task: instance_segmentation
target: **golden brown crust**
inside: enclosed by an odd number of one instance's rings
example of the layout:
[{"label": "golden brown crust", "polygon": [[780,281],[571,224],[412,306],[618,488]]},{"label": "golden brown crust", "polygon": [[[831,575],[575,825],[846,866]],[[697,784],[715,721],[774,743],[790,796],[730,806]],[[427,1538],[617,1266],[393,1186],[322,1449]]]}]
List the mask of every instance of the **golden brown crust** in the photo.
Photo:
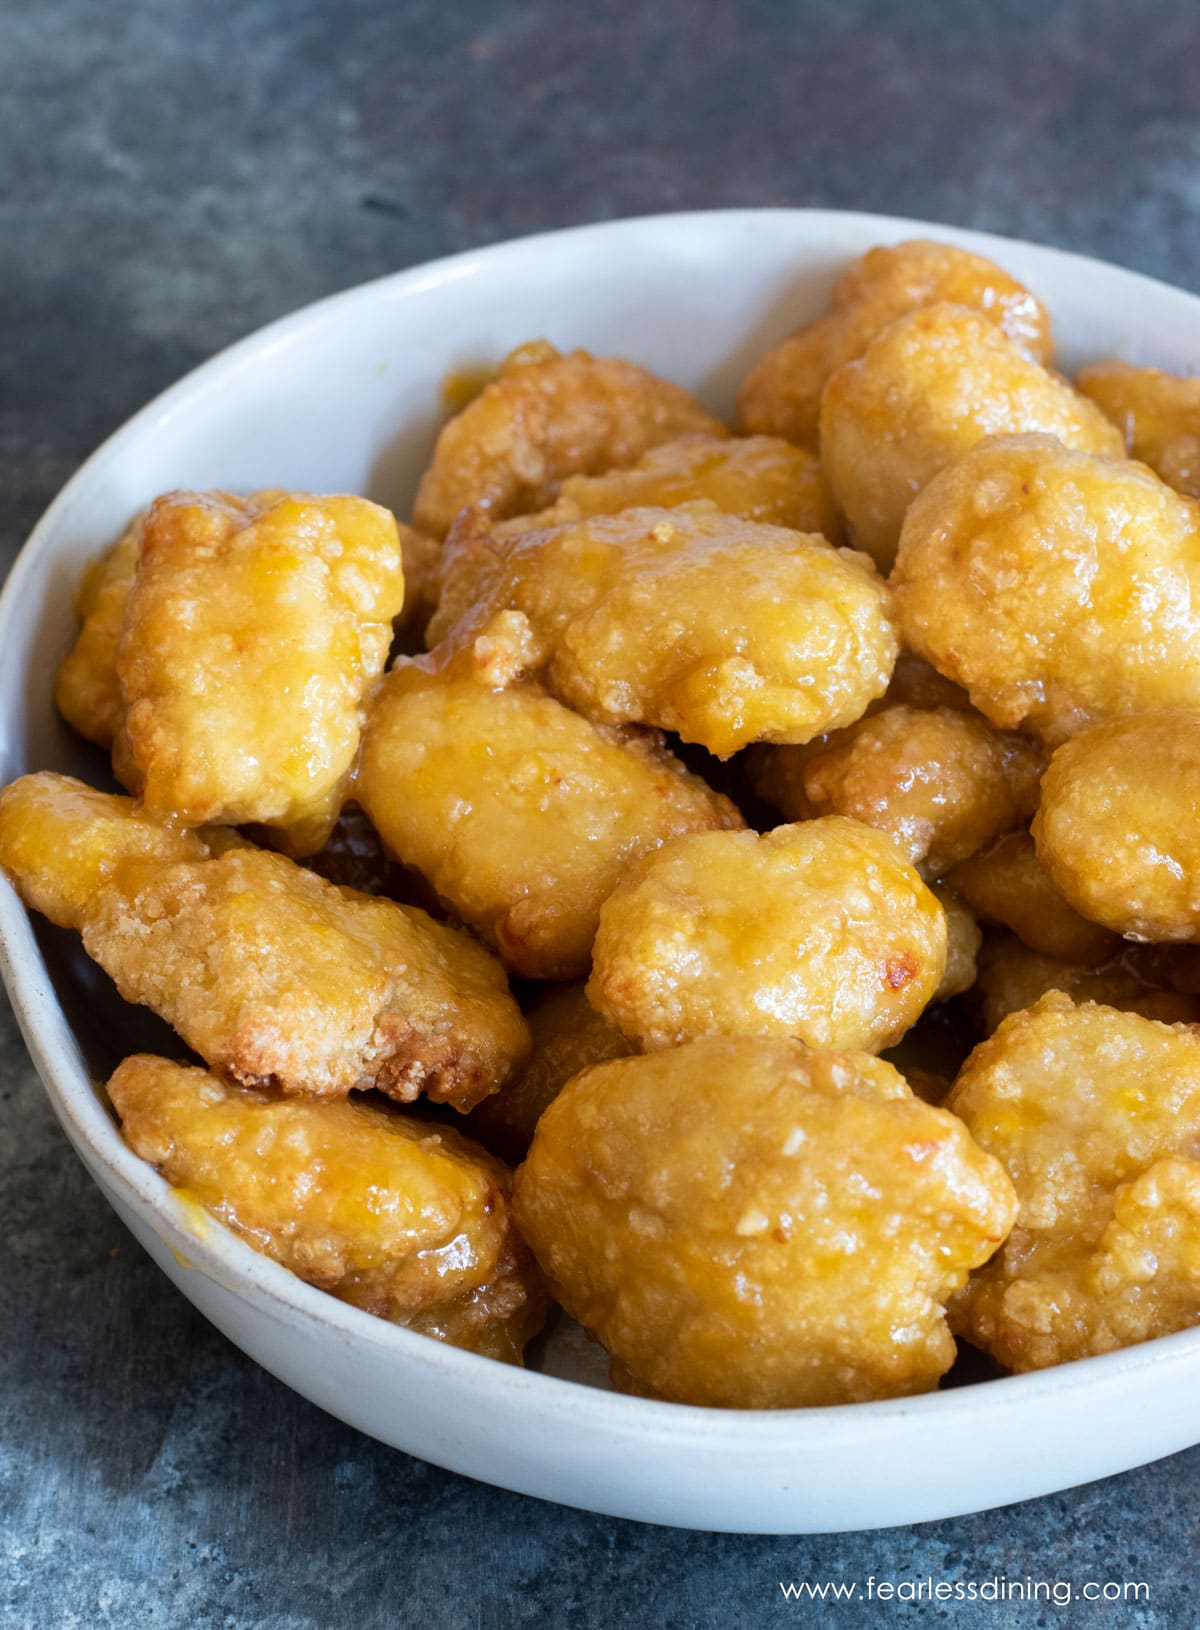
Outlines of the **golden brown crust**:
[{"label": "golden brown crust", "polygon": [[921,307],[947,301],[976,310],[1001,330],[1023,354],[1046,365],[1054,354],[1048,315],[1037,298],[993,262],[949,245],[925,240],[912,240],[892,246],[873,248],[846,269],[835,284],[828,313],[789,336],[761,359],[746,379],[739,397],[739,423],[744,431],[780,436],[809,448],[817,445],[820,396],[833,371],[861,356],[873,339],[893,321]]},{"label": "golden brown crust", "polygon": [[1033,730],[1054,746],[1094,720],[1174,704],[1200,705],[1200,507],[1182,498],[1141,465],[1071,452],[1047,436],[996,438],[975,448],[933,479],[909,510],[891,583],[907,644],[969,691],[973,704],[1000,728]]},{"label": "golden brown crust", "polygon": [[754,740],[801,741],[854,720],[886,687],[898,649],[885,586],[862,555],[833,549],[824,539],[725,516],[707,503],[669,509],[632,510],[518,537],[505,548],[488,591],[437,652],[439,662],[458,656],[496,686],[525,673],[541,677],[560,699],[600,724],[642,723],[673,731],[722,758]]},{"label": "golden brown crust", "polygon": [[1076,389],[1096,402],[1108,418],[1122,431],[1130,456],[1149,465],[1164,481],[1186,496],[1200,499],[1200,380],[1111,360],[1083,368],[1076,378]]},{"label": "golden brown crust", "polygon": [[984,1034],[991,1034],[1009,1014],[1031,1008],[1048,992],[1061,992],[1076,1003],[1095,1002],[1166,1023],[1200,1024],[1200,999],[1194,991],[1173,987],[1169,968],[1149,962],[1143,952],[1156,948],[1126,946],[1102,962],[1076,962],[1035,952],[1014,936],[1003,933],[990,934],[979,953],[977,979],[969,998]]},{"label": "golden brown crust", "polygon": [[1099,964],[1115,953],[1119,945],[1115,935],[1096,923],[1081,917],[1057,890],[1039,860],[1032,837],[1026,832],[1013,832],[1001,838],[988,849],[962,862],[952,873],[951,882],[984,921],[1010,930],[1032,949],[1044,955],[1082,963]]},{"label": "golden brown crust", "polygon": [[78,733],[104,747],[110,748],[120,728],[124,708],[115,664],[129,591],[135,575],[145,521],[144,512],[135,517],[125,532],[104,554],[90,561],[83,571],[74,606],[81,625],[74,646],[59,668],[54,693],[57,710]]},{"label": "golden brown crust", "polygon": [[827,381],[820,405],[821,466],[845,518],[852,543],[868,552],[884,572],[892,567],[907,507],[932,477],[986,436],[1038,432],[1056,436],[1066,447],[1118,457],[1125,451],[1121,436],[1093,403],[1075,392],[1067,382],[1026,358],[985,316],[961,306],[938,304],[915,311],[882,330],[859,359],[842,367]]},{"label": "golden brown crust", "polygon": [[99,794],[68,779],[43,773],[15,783],[0,799],[0,862],[27,903],[82,932],[85,948],[111,976],[123,996],[159,1012],[209,1064],[248,1084],[269,1083],[290,1092],[342,1095],[354,1088],[375,1087],[405,1101],[422,1093],[465,1110],[507,1080],[525,1062],[529,1036],[498,962],[480,945],[413,908],[339,888],[277,854],[158,826],[122,798]]},{"label": "golden brown crust", "polygon": [[1037,807],[1038,781],[1046,759],[1036,744],[1023,737],[997,732],[973,712],[943,708],[924,710],[902,705],[888,706],[833,735],[801,747],[759,748],[753,767],[756,788],[791,821],[827,814],[842,814],[888,833],[912,863],[926,862],[929,874],[937,876],[990,841],[999,832],[1028,820]]},{"label": "golden brown crust", "polygon": [[578,978],[588,969],[600,908],[631,863],[669,838],[685,832],[743,825],[736,808],[686,771],[656,738],[590,723],[535,687],[492,690],[467,677],[402,661],[384,679],[373,700],[354,791],[393,854],[422,873],[453,913],[495,947],[508,967],[529,978]]},{"label": "golden brown crust", "polygon": [[663,1398],[718,1407],[798,1407],[904,1395],[931,1389],[955,1356],[941,1304],[1000,1243],[1013,1220],[1012,1190],[999,1166],[975,1148],[955,1118],[916,1100],[892,1067],[859,1053],[818,1053],[795,1041],[708,1039],[660,1054],[599,1065],[575,1076],[544,1114],[514,1189],[517,1219],[563,1306],[607,1347],[626,1385]]},{"label": "golden brown crust", "polygon": [[709,833],[677,839],[643,860],[602,908],[588,998],[618,1029],[647,1049],[664,1049],[705,1034],[797,1036],[815,1046],[847,1046],[875,1052],[895,1043],[931,1000],[946,970],[947,923],[937,900],[887,836],[842,817],[826,817],[766,833]]},{"label": "golden brown crust", "polygon": [[126,607],[117,665],[126,710],[117,750],[118,767],[131,775],[151,814],[185,825],[262,823],[278,827],[292,853],[311,853],[321,847],[336,817],[357,747],[363,694],[385,663],[404,589],[396,524],[390,513],[358,497],[241,499],[222,494],[175,493],[156,500],[147,516],[139,565]]},{"label": "golden brown crust", "polygon": [[1034,827],[1038,857],[1059,890],[1081,913],[1134,941],[1200,941],[1200,710],[1179,708],[1145,713],[1094,725],[1057,750],[1045,777],[1042,803]]},{"label": "golden brown crust", "polygon": [[951,1310],[955,1328],[1010,1369],[1031,1370],[1104,1352],[1193,1325],[1200,1314],[1200,1163],[1193,1158],[1200,1132],[1200,1039],[1188,1026],[1169,1026],[1092,1002],[1079,1006],[1054,993],[1007,1020],[970,1056],[946,1106],[964,1121],[975,1140],[1005,1165],[1021,1203],[1017,1223],[1002,1250],[976,1274]]},{"label": "golden brown crust", "polygon": [[515,1164],[525,1157],[541,1115],[571,1078],[586,1067],[629,1055],[631,1044],[589,1004],[582,982],[549,988],[526,1013],[533,1045],[528,1065],[510,1084],[478,1105],[464,1122],[469,1132],[502,1158]]},{"label": "golden brown crust", "polygon": [[718,436],[728,433],[688,392],[623,359],[601,359],[579,350],[561,356],[551,348],[522,348],[510,356],[497,377],[441,429],[430,467],[421,481],[414,509],[414,527],[436,539],[444,538],[458,513],[469,504],[483,506],[494,519],[535,511],[553,501],[563,480],[572,475],[588,475],[635,462],[649,448],[693,431]]},{"label": "golden brown crust", "polygon": [[[366,1101],[275,1100],[224,1083],[206,1071],[139,1054],[122,1062],[106,1088],[130,1148],[254,1247],[314,1285],[393,1322],[417,1326],[464,1346],[520,1361],[521,1348],[540,1324],[545,1302],[534,1266],[512,1223],[508,1204],[509,1174],[484,1152],[450,1130],[404,1118]],[[470,1321],[461,1316],[467,1305],[477,1313]]]}]

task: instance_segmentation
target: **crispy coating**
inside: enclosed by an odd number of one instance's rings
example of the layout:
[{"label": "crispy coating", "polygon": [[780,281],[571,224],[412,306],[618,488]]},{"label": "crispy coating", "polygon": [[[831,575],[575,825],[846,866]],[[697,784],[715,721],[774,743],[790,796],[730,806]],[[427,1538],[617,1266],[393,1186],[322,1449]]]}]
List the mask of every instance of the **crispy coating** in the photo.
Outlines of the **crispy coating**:
[{"label": "crispy coating", "polygon": [[111,747],[120,728],[124,707],[115,663],[129,591],[136,572],[145,522],[145,512],[137,515],[123,534],[104,554],[90,561],[82,574],[75,601],[75,610],[81,626],[74,646],[59,668],[53,693],[59,712],[77,732],[107,749]]},{"label": "crispy coating", "polygon": [[754,769],[758,789],[791,821],[827,814],[842,814],[890,834],[912,863],[924,862],[935,876],[988,843],[998,832],[1028,820],[1036,808],[1044,756],[1035,743],[1016,735],[996,732],[976,713],[942,708],[927,711],[899,704],[885,708],[826,738],[822,746],[762,748]]},{"label": "crispy coating", "polygon": [[613,470],[597,477],[572,477],[564,482],[557,502],[539,513],[490,524],[485,511],[466,512],[453,527],[442,552],[439,570],[440,600],[426,632],[427,645],[434,647],[487,591],[501,569],[504,544],[523,533],[647,506],[664,508],[708,500],[724,513],[805,533],[819,533],[832,542],[841,543],[841,520],[813,455],[780,439],[764,437],[727,439],[694,433],[652,449],[630,468]]},{"label": "crispy coating", "polygon": [[833,548],[822,538],[725,516],[707,503],[670,509],[639,509],[522,536],[510,542],[490,590],[442,647],[442,661],[460,652],[489,683],[503,684],[522,673],[541,676],[562,700],[599,724],[642,723],[673,731],[722,758],[755,740],[798,742],[855,720],[886,687],[898,648],[885,586],[862,556]]},{"label": "crispy coating", "polygon": [[404,594],[397,526],[389,512],[360,498],[290,495],[266,503],[219,494],[174,493],[157,500],[148,512],[137,573],[126,608],[117,664],[126,710],[116,758],[153,815],[185,825],[261,823],[280,828],[282,844],[298,855],[320,849],[336,817],[357,748],[364,692],[384,666]]},{"label": "crispy coating", "polygon": [[422,665],[402,661],[386,676],[373,700],[354,791],[392,853],[421,872],[453,913],[495,947],[509,968],[528,978],[576,978],[587,972],[601,906],[631,863],[673,835],[744,824],[734,806],[687,772],[656,738],[592,724],[535,687],[492,690],[450,669],[432,672]]},{"label": "crispy coating", "polygon": [[647,1050],[673,1046],[705,1034],[797,1036],[815,1046],[852,1047],[876,1053],[899,1039],[931,1000],[946,970],[947,919],[937,900],[887,836],[851,820],[833,816],[766,832],[711,833],[679,838],[643,860],[602,907],[588,998],[620,1030]]},{"label": "crispy coating", "polygon": [[504,1159],[515,1164],[524,1158],[541,1115],[569,1080],[586,1067],[629,1055],[631,1044],[590,1005],[582,982],[549,988],[527,1012],[533,1047],[527,1067],[515,1080],[472,1110],[465,1124],[471,1134]]},{"label": "crispy coating", "polygon": [[1079,915],[1055,887],[1040,862],[1031,835],[1024,831],[1007,834],[987,849],[962,862],[951,874],[952,883],[983,921],[1012,930],[1028,947],[1044,955],[1076,962],[1099,964],[1118,951],[1118,939],[1110,931]]},{"label": "crispy coating", "polygon": [[947,952],[945,970],[932,998],[932,1002],[942,1002],[967,991],[974,985],[977,975],[977,959],[982,943],[982,932],[974,912],[957,891],[944,882],[929,884],[945,914],[947,929]]},{"label": "crispy coating", "polygon": [[400,545],[404,592],[403,605],[393,621],[394,632],[401,636],[411,634],[420,638],[437,604],[438,594],[438,573],[441,545],[437,540],[425,536],[410,526],[398,522],[397,529]]},{"label": "crispy coating", "polygon": [[922,657],[903,647],[898,656],[890,684],[882,705],[900,704],[923,710],[950,709],[971,711],[970,700],[965,690],[941,674]]},{"label": "crispy coating", "polygon": [[1149,964],[1141,953],[1148,948],[1127,946],[1100,962],[1073,961],[1036,952],[1010,934],[990,934],[979,955],[977,981],[971,992],[971,1005],[985,1034],[991,1034],[1008,1014],[1031,1008],[1046,992],[1061,992],[1075,1002],[1096,1002],[1167,1023],[1200,1023],[1200,1000],[1194,992],[1172,988],[1168,969]]},{"label": "crispy coating", "polygon": [[724,513],[797,531],[820,533],[832,542],[839,540],[841,519],[813,454],[779,438],[762,436],[731,438],[696,432],[653,448],[631,467],[614,469],[596,477],[574,476],[564,482],[556,502],[539,513],[498,523],[499,536],[564,524],[597,515],[611,515],[630,508],[669,507],[707,499]]},{"label": "crispy coating", "polygon": [[447,1128],[420,1123],[364,1101],[280,1100],[228,1085],[206,1071],[145,1054],[121,1063],[106,1088],[130,1148],[249,1243],[312,1284],[381,1317],[439,1334],[454,1344],[519,1364],[525,1343],[541,1325],[545,1302],[534,1265],[510,1218],[508,1173],[482,1150]]},{"label": "crispy coating", "polygon": [[18,889],[25,903],[60,927],[80,931],[97,898],[124,861],[136,858],[170,863],[208,858],[211,848],[200,833],[175,829],[153,819],[129,797],[100,792],[73,778],[53,772],[43,771],[23,776],[0,791],[0,867]]},{"label": "crispy coating", "polygon": [[599,1065],[575,1077],[546,1111],[516,1181],[514,1204],[520,1226],[563,1306],[609,1349],[617,1378],[637,1391],[686,1403],[726,1407],[798,1407],[907,1395],[931,1389],[955,1357],[942,1303],[1003,1240],[1015,1212],[1012,1190],[999,1165],[974,1146],[958,1120],[913,1098],[899,1073],[879,1060],[851,1052],[818,1053],[796,1041],[710,1038],[664,1053]]},{"label": "crispy coating", "polygon": [[1184,495],[1200,499],[1200,378],[1184,377],[1111,359],[1082,369],[1076,379],[1076,389],[1095,401],[1108,418],[1122,430],[1130,456],[1149,465],[1166,482]]},{"label": "crispy coating", "polygon": [[1200,506],[1180,497],[1141,465],[1071,452],[1048,436],[1001,437],[973,449],[933,480],[908,511],[892,583],[907,643],[970,693],[973,704],[1000,728],[1033,730],[1054,746],[1093,720],[1173,704],[1200,705]]},{"label": "crispy coating", "polygon": [[820,435],[822,466],[834,496],[845,515],[852,543],[870,553],[883,571],[892,567],[907,506],[934,475],[988,435],[1040,432],[1055,436],[1068,447],[1102,455],[1121,456],[1123,440],[1094,403],[1076,393],[1068,383],[1021,354],[991,321],[968,308],[942,304],[917,310],[880,332],[860,359],[839,369],[828,381],[821,400]]},{"label": "crispy coating", "polygon": [[1042,803],[1033,829],[1039,859],[1064,897],[1087,917],[1130,939],[1154,941],[1200,941],[1200,709],[1179,708],[1140,714],[1093,725],[1056,750],[1046,775]]},{"label": "crispy coating", "polygon": [[1193,1325],[1200,1313],[1200,1038],[1186,1026],[1169,1026],[1092,1002],[1075,1007],[1067,997],[1052,993],[1027,1012],[1013,1014],[972,1054],[954,1087],[948,1107],[1007,1169],[1021,1202],[1017,1223],[1002,1250],[974,1276],[951,1310],[956,1329],[1011,1370],[1033,1370],[1126,1346]]},{"label": "crispy coating", "polygon": [[580,349],[565,355],[543,345],[518,348],[505,362],[497,376],[441,429],[430,466],[421,481],[414,508],[414,527],[433,538],[443,539],[458,513],[469,504],[483,506],[494,519],[536,511],[553,501],[566,477],[593,474],[635,462],[651,447],[694,431],[720,437],[728,431],[686,391],[623,359],[599,359]]},{"label": "crispy coating", "polygon": [[994,263],[950,245],[924,240],[912,240],[890,247],[875,247],[845,270],[835,285],[828,313],[789,336],[761,359],[744,382],[738,405],[740,426],[747,432],[777,435],[807,447],[816,447],[821,393],[832,372],[863,355],[872,340],[893,321],[919,308],[943,301],[974,309],[998,327],[1023,354],[1046,365],[1053,359],[1053,343],[1048,315],[1036,297]]},{"label": "crispy coating", "polygon": [[[158,1011],[207,1063],[244,1083],[331,1096],[373,1086],[403,1101],[424,1093],[464,1110],[503,1084],[525,1061],[529,1035],[498,962],[478,943],[410,907],[339,888],[283,857],[239,843],[212,858],[199,838],[165,829],[156,838],[146,818],[62,778],[39,773],[13,785],[0,804],[0,862],[26,902],[81,931],[86,951],[111,975],[123,997]],[[198,843],[201,855],[178,855],[173,846]]]}]

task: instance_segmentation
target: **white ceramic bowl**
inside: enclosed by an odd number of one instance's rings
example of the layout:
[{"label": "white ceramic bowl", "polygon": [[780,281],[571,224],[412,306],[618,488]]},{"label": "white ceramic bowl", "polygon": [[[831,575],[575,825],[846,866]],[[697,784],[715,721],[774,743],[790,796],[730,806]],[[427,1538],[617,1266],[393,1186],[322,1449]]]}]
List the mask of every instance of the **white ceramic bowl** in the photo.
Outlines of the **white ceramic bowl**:
[{"label": "white ceramic bowl", "polygon": [[[9,887],[0,882],[0,958],[21,1027],[54,1107],[81,1160],[131,1231],[188,1298],[242,1349],[311,1401],[383,1441],[458,1472],[555,1501],[658,1523],[751,1532],[819,1532],[921,1521],[1012,1502],[1117,1472],[1200,1441],[1200,1329],[1041,1374],[990,1381],[900,1402],[782,1412],[728,1412],[647,1402],[606,1391],[594,1351],[567,1337],[550,1344],[544,1373],[511,1369],[375,1320],[307,1286],[177,1200],[165,1182],[126,1149],[91,1084],[126,1052],[155,1044],[155,1022],[124,1006],[64,935],[30,921]],[[872,245],[927,234],[993,256],[1047,300],[1067,364],[1106,353],[1181,368],[1200,369],[1200,300],[1128,272],[1044,248],[893,218],[805,211],[742,211],[660,217],[566,231],[463,255],[371,283],[283,319],[201,367],[133,418],[80,469],[37,526],[0,597],[0,781],[39,766],[96,776],[99,763],[53,716],[51,677],[72,636],[71,594],[81,564],[155,493],[172,488],[287,486],[366,493],[405,511],[439,416],[439,384],[448,371],[494,360],[531,335],[633,358],[697,390],[717,411],[729,411],[737,382],[763,348],[820,307],[839,267]]]}]

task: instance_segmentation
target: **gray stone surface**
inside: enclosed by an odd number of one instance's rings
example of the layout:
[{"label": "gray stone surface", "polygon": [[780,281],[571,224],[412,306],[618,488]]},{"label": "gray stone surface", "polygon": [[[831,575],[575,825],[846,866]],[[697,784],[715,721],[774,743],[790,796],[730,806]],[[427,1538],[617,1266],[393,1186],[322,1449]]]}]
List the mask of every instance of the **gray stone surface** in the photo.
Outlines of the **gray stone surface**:
[{"label": "gray stone surface", "polygon": [[[336,288],[457,248],[576,221],[703,205],[803,204],[885,210],[980,226],[1096,253],[1189,286],[1200,287],[1200,16],[1193,0],[1012,0],[979,7],[957,1],[613,0],[602,6],[471,0],[133,0],[126,6],[1,0],[0,57],[0,570],[70,470],[134,408],[192,364],[271,317]],[[8,1014],[0,1033],[0,1614],[4,1626],[299,1629],[311,1626],[724,1626],[740,1624],[1196,1625],[1197,1451],[1081,1491],[998,1513],[881,1534],[793,1540],[697,1535],[593,1518],[471,1484],[371,1444],[291,1395],[209,1330],[129,1241],[75,1163],[46,1106]],[[844,1604],[817,1612],[783,1604],[778,1581],[867,1577],[1145,1579],[1152,1599],[1140,1608]]]}]

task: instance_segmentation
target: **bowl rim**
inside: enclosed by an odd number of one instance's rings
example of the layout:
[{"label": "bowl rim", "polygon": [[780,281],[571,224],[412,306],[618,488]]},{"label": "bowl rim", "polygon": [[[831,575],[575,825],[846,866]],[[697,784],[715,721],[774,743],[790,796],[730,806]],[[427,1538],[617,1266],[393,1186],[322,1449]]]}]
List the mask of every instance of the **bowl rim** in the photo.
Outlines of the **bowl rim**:
[{"label": "bowl rim", "polygon": [[[1055,1367],[906,1397],[861,1403],[784,1409],[716,1408],[642,1398],[503,1363],[445,1344],[359,1310],[310,1285],[250,1246],[208,1213],[194,1213],[157,1171],[129,1150],[82,1063],[25,909],[11,885],[0,876],[0,971],[31,1058],[60,1123],[86,1167],[93,1163],[126,1203],[179,1260],[287,1323],[298,1319],[328,1327],[346,1341],[369,1343],[446,1380],[480,1384],[513,1403],[538,1405],[544,1416],[566,1421],[585,1412],[611,1432],[677,1443],[684,1436],[742,1448],[779,1448],[782,1432],[793,1447],[859,1437],[916,1419],[951,1426],[984,1409],[1016,1412],[1045,1402],[1086,1381],[1096,1384],[1200,1359],[1200,1326]],[[542,245],[633,236],[651,229],[706,231],[805,219],[814,226],[867,228],[893,240],[901,234],[933,236],[996,258],[1014,247],[1079,266],[1116,272],[1147,293],[1192,301],[1200,314],[1200,297],[1158,279],[1077,252],[938,222],[855,211],[753,207],[656,213],[530,234],[429,261],[346,288],[271,321],[199,363],[113,430],[70,477],[34,525],[0,589],[0,649],[22,611],[25,591],[62,518],[96,475],[130,441],[167,423],[182,405],[230,384],[240,373],[335,321],[349,308],[418,294],[536,252]]]}]

